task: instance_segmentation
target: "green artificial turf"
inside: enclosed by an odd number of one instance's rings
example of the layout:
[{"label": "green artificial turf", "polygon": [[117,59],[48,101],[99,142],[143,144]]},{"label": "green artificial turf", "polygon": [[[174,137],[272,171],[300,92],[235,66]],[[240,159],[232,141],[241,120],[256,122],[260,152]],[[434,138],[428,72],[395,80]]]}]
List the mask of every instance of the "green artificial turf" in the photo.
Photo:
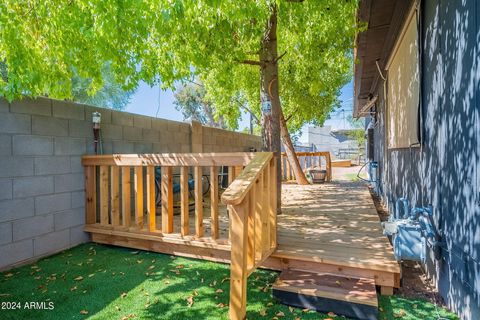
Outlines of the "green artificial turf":
[{"label": "green artificial turf", "polygon": [[[149,252],[93,244],[88,243],[41,260],[34,264],[7,271],[0,275],[0,319],[171,319],[228,319],[229,265],[191,259],[181,258]],[[343,318],[330,316],[281,305],[272,298],[270,286],[278,275],[274,271],[258,270],[249,277],[248,288],[247,319],[304,319]],[[381,312],[380,319],[437,319],[435,306],[427,302],[394,296],[380,298]],[[38,310],[25,308],[25,303],[44,302],[46,307],[53,302],[54,310]],[[440,315],[448,319],[456,319],[455,315],[439,309]],[[19,310],[7,310],[12,304],[21,306]]]}]

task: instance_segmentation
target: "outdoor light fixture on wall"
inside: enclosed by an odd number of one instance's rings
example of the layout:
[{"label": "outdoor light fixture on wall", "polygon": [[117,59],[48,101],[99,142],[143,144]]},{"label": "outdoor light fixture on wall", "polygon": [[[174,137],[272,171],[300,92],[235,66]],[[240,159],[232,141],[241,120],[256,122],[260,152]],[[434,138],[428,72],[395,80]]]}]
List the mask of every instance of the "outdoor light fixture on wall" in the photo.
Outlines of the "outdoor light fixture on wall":
[{"label": "outdoor light fixture on wall", "polygon": [[100,131],[101,117],[101,113],[97,112],[93,112],[92,115],[93,130],[94,136],[94,150],[95,154],[98,154],[98,149],[100,137]]}]

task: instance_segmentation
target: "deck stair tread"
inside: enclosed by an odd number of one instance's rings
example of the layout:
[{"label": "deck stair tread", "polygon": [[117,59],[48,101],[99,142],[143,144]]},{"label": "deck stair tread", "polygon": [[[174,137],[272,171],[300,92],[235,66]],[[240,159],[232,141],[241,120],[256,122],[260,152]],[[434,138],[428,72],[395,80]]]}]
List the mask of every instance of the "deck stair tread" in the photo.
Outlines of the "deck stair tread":
[{"label": "deck stair tread", "polygon": [[378,302],[375,284],[375,280],[370,278],[358,278],[346,277],[332,274],[308,272],[296,270],[284,270],[279,277],[273,286],[273,295],[283,303],[294,306],[312,309],[322,312],[333,312],[339,315],[343,315],[360,319],[376,319],[378,312]]}]

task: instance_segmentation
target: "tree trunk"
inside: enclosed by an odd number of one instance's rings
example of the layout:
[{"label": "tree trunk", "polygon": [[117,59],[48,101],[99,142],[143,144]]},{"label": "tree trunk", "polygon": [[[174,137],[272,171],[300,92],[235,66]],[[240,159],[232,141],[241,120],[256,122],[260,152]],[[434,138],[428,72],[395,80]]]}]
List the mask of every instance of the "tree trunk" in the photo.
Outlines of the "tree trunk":
[{"label": "tree trunk", "polygon": [[260,91],[262,115],[261,123],[263,144],[263,150],[273,152],[277,163],[277,214],[281,214],[281,184],[280,147],[280,113],[281,107],[279,95],[278,72],[278,68],[277,59],[278,55],[277,48],[277,10],[275,2],[271,8],[271,12],[261,44],[261,48],[259,58],[261,64],[260,79]]},{"label": "tree trunk", "polygon": [[295,153],[294,147],[292,143],[286,122],[282,111],[280,109],[280,119],[281,135],[282,141],[284,145],[287,157],[294,174],[297,184],[304,185],[310,184],[309,183],[305,176],[304,172],[303,172],[298,159]]}]

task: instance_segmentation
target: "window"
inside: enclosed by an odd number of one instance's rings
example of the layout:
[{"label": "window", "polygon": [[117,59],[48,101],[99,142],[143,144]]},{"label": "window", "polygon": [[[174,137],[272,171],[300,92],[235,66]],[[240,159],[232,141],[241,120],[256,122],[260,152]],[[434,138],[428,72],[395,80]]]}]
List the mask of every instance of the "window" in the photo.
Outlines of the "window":
[{"label": "window", "polygon": [[387,81],[388,94],[387,95],[387,132],[388,148],[406,148],[419,143],[418,138],[418,131],[419,85],[419,68],[418,37],[416,11],[412,10],[395,45],[387,65],[388,76]]}]

